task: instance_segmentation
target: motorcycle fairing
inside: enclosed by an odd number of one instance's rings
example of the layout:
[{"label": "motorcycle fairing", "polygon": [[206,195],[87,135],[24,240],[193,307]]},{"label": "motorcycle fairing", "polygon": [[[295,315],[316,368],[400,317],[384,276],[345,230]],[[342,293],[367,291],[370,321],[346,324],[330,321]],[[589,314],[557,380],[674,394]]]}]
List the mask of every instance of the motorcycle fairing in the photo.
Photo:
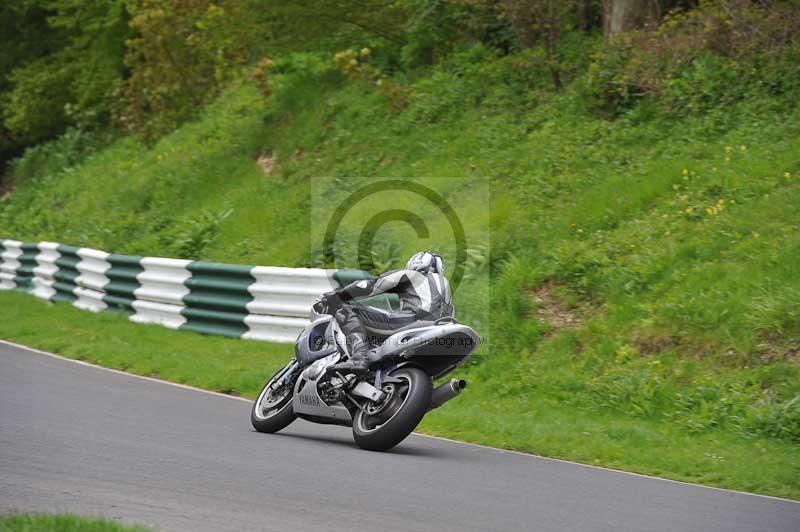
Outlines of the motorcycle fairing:
[{"label": "motorcycle fairing", "polygon": [[407,362],[411,361],[424,369],[435,379],[450,372],[462,364],[467,358],[479,346],[480,338],[475,331],[468,326],[456,323],[447,323],[417,328],[407,328],[387,338],[380,348],[369,354],[371,362],[378,362],[385,359],[389,360],[398,358]]},{"label": "motorcycle fairing", "polygon": [[465,357],[472,353],[479,345],[480,339],[476,332],[468,326],[457,323],[447,323],[417,328],[407,328],[388,337],[376,351],[370,353],[370,358],[373,363],[388,357],[397,356],[407,357],[420,355],[449,355]]},{"label": "motorcycle fairing", "polygon": [[349,411],[341,402],[331,405],[326,404],[319,395],[317,387],[319,378],[324,375],[327,368],[340,360],[341,356],[337,351],[313,363],[302,372],[295,385],[293,401],[294,412],[300,417],[305,417],[313,421],[352,426],[352,417]]}]

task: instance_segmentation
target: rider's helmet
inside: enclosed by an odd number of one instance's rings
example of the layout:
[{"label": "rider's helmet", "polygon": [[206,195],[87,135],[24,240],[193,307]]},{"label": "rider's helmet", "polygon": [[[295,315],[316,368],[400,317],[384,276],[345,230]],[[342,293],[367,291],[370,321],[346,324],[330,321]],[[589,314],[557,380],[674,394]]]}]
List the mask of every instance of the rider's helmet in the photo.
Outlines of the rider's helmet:
[{"label": "rider's helmet", "polygon": [[422,273],[436,272],[437,273],[444,273],[444,262],[442,257],[429,251],[421,251],[412,256],[407,263],[406,269],[418,271]]}]

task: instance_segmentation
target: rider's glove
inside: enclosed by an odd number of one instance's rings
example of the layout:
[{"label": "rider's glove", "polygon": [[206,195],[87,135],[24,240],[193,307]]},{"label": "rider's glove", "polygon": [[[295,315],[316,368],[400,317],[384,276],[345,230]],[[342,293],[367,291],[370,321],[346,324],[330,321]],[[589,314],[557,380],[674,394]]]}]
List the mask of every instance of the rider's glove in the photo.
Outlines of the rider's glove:
[{"label": "rider's glove", "polygon": [[315,303],[315,308],[319,312],[326,312],[331,314],[341,307],[342,302],[336,290],[325,293],[321,295],[318,303]]}]

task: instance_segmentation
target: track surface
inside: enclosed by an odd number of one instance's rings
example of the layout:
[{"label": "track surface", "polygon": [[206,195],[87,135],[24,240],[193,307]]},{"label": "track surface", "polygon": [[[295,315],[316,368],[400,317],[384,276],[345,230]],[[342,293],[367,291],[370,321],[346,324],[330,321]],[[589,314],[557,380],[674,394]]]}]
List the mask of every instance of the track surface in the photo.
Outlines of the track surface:
[{"label": "track surface", "polygon": [[296,422],[280,435],[255,434],[249,426],[249,403],[107,371],[0,343],[0,510],[63,512],[98,515],[159,527],[163,530],[219,531],[226,530],[305,530],[321,526],[324,530],[437,531],[681,531],[800,531],[800,503],[659,480],[414,435],[389,454],[361,451],[353,445],[349,429]]}]

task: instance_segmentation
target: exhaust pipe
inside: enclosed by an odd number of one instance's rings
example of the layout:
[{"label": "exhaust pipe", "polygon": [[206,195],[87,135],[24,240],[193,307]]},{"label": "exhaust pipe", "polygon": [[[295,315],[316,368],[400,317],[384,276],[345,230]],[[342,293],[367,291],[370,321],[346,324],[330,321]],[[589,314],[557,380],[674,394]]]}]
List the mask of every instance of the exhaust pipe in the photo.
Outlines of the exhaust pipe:
[{"label": "exhaust pipe", "polygon": [[448,401],[459,395],[462,390],[467,387],[467,382],[464,380],[453,379],[439,386],[432,391],[431,402],[430,406],[428,410],[432,410],[441,406]]}]

